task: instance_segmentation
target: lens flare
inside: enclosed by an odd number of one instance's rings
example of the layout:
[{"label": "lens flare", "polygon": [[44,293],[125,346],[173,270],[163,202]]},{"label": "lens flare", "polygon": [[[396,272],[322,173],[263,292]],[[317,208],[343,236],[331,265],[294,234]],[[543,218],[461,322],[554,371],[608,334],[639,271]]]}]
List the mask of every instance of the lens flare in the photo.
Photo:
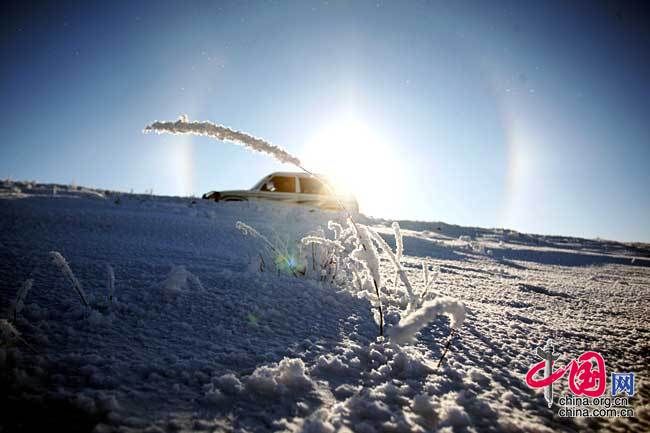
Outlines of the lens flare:
[{"label": "lens flare", "polygon": [[401,158],[386,142],[383,134],[355,117],[345,117],[322,127],[308,140],[303,159],[307,167],[313,167],[314,171],[324,174],[334,183],[336,189],[354,194],[359,202],[361,211],[367,214],[378,216],[386,216],[395,212],[392,198],[400,195],[399,185],[403,184],[404,172],[401,168]]}]

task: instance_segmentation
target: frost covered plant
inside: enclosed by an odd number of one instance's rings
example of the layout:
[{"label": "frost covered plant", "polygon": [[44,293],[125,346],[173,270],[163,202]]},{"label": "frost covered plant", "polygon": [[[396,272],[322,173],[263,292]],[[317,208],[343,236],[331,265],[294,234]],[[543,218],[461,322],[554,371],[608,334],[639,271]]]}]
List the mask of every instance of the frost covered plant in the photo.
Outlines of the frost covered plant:
[{"label": "frost covered plant", "polygon": [[[380,269],[380,252],[388,257],[395,273],[405,288],[405,292],[408,302],[404,314],[408,317],[420,317],[416,322],[419,327],[409,326],[407,330],[418,329],[414,333],[435,317],[438,313],[434,314],[428,302],[423,302],[433,282],[429,279],[427,263],[423,263],[423,270],[426,282],[424,288],[417,294],[414,288],[401,264],[401,258],[403,254],[403,241],[401,232],[397,223],[392,225],[395,234],[396,248],[394,252],[382,237],[370,227],[362,224],[354,224],[348,220],[348,228],[344,229],[342,225],[332,221],[328,222],[328,227],[334,234],[334,239],[328,239],[322,232],[317,235],[307,235],[301,241],[304,245],[317,246],[315,257],[325,254],[338,264],[338,268],[346,277],[348,282],[352,281],[363,292],[372,292],[377,297],[371,301],[377,310],[376,318],[380,328],[380,335],[383,335],[384,308],[382,301],[385,288]],[[408,342],[409,338],[395,338],[394,342]],[[458,320],[459,327],[462,320]]]},{"label": "frost covered plant", "polygon": [[431,278],[429,271],[429,265],[427,261],[422,261],[422,271],[424,284],[424,288],[422,290],[419,295],[419,304],[422,304],[426,299],[431,289],[435,283],[435,279]]},{"label": "frost covered plant", "polygon": [[401,319],[398,325],[391,327],[388,331],[388,335],[391,341],[397,344],[403,344],[412,342],[417,333],[439,314],[446,314],[451,316],[451,329],[458,330],[465,320],[465,309],[463,304],[454,299],[446,297],[441,297],[431,301],[426,301],[421,308]]},{"label": "frost covered plant", "polygon": [[85,306],[89,308],[89,303],[86,295],[79,281],[74,274],[66,260],[59,252],[55,251],[51,251],[49,254],[52,259],[52,261],[60,270],[70,283],[72,287],[78,295]]},{"label": "frost covered plant", "polygon": [[439,314],[448,314],[452,316],[452,331],[459,329],[465,319],[465,309],[462,303],[451,298],[441,298],[431,301],[424,301],[433,282],[428,276],[428,264],[424,262],[423,267],[425,286],[423,290],[417,295],[406,273],[401,265],[401,257],[403,253],[403,244],[402,235],[398,224],[394,223],[392,226],[395,234],[396,248],[394,253],[382,237],[370,227],[359,225],[360,243],[367,247],[371,254],[360,254],[360,249],[355,250],[355,259],[361,261],[368,270],[379,283],[378,289],[384,289],[381,285],[381,279],[376,276],[379,271],[379,262],[374,242],[383,253],[387,255],[401,281],[405,287],[408,298],[408,304],[405,312],[406,316],[400,320],[399,324],[390,328],[387,333],[392,343],[400,344],[410,343],[414,338],[415,334],[425,326]]},{"label": "frost covered plant", "polygon": [[[312,267],[319,262],[319,268],[325,276],[324,280],[334,282],[340,274],[342,286],[355,287],[363,293],[374,293],[376,299],[371,301],[376,309],[376,317],[379,327],[380,335],[383,335],[383,309],[381,296],[382,282],[378,252],[374,242],[372,232],[369,227],[357,223],[348,215],[346,229],[342,225],[333,221],[328,222],[328,228],[334,233],[334,239],[328,239],[322,231],[316,235],[309,235],[304,237],[301,242],[312,247]],[[325,256],[325,260],[319,259]]]},{"label": "frost covered plant", "polygon": [[[270,251],[271,260],[268,261],[275,264],[276,270],[284,270],[289,272],[296,276],[300,273],[299,267],[294,256],[288,253],[288,249],[284,248],[287,252],[282,252],[280,248],[275,245],[266,237],[254,228],[247,224],[237,220],[235,226],[243,235],[253,237],[261,240],[266,248]],[[260,270],[264,270],[265,261],[260,254],[261,259]]]},{"label": "frost covered plant", "polygon": [[[393,222],[392,225],[394,232],[396,244],[396,249],[395,256],[397,263],[401,262],[401,260],[403,253],[403,240],[399,224],[398,222]],[[397,271],[395,271],[395,275],[393,279],[397,286]]]},{"label": "frost covered plant", "polygon": [[[375,299],[371,301],[376,309],[376,317],[379,327],[379,333],[383,336],[384,316],[381,292],[383,288],[380,267],[379,255],[376,246],[372,229],[364,225],[356,223],[348,215],[347,222],[347,229],[337,222],[329,221],[328,228],[334,233],[334,239],[328,239],[322,231],[316,235],[305,236],[301,241],[303,245],[312,247],[312,269],[318,263],[318,269],[324,276],[323,280],[334,282],[338,274],[343,276],[342,286],[351,283],[363,293],[374,293]],[[320,259],[325,256],[325,260]]]},{"label": "frost covered plant", "polygon": [[6,319],[0,319],[0,347],[4,348],[12,346],[17,341],[21,342],[29,349],[36,354],[36,350],[22,337],[20,332],[16,329],[14,325]]},{"label": "frost covered plant", "polygon": [[263,241],[265,245],[272,249],[276,249],[274,245],[264,236],[253,227],[241,221],[237,221],[235,225],[236,229],[240,231],[243,235],[252,237],[257,238]]},{"label": "frost covered plant", "polygon": [[315,274],[321,280],[354,290],[374,291],[373,284],[366,280],[372,277],[372,273],[368,273],[363,261],[356,260],[354,256],[358,255],[357,249],[364,250],[359,246],[360,241],[357,235],[357,228],[349,216],[346,220],[346,226],[334,221],[328,221],[328,229],[333,233],[333,239],[328,238],[325,232],[320,228],[304,237],[301,241],[303,248],[301,252],[301,258],[306,268],[306,275]]},{"label": "frost covered plant", "polygon": [[[369,227],[368,230],[372,233],[373,237],[384,253],[386,253],[394,267],[396,273],[400,278],[406,289],[408,297],[407,314],[414,308],[417,303],[417,301],[414,290],[400,262],[397,257],[397,254],[393,254],[390,247],[380,235]],[[399,230],[395,230],[397,250],[396,248],[396,253],[400,250],[399,246],[402,245],[401,234]]]},{"label": "frost covered plant", "polygon": [[391,342],[399,345],[410,343],[414,340],[416,334],[431,321],[440,314],[446,314],[451,316],[451,334],[443,353],[443,357],[449,347],[453,333],[461,327],[465,319],[465,306],[457,300],[448,297],[438,298],[434,300],[425,301],[434,280],[429,278],[428,265],[425,260],[422,264],[425,284],[423,290],[417,296],[400,262],[403,251],[403,242],[401,232],[398,223],[393,223],[392,227],[394,231],[396,244],[396,250],[394,254],[380,235],[371,229],[369,229],[381,250],[387,254],[406,289],[409,300],[406,311],[406,316],[401,319],[399,323],[388,330],[387,334]]},{"label": "frost covered plant", "polygon": [[26,280],[18,291],[14,306],[12,315],[14,323],[17,319],[17,316],[22,310],[24,306],[24,302],[26,298],[28,293],[31,289],[33,285],[33,279]]},{"label": "frost covered plant", "polygon": [[163,122],[157,121],[145,127],[144,132],[170,133],[173,134],[189,134],[207,136],[219,140],[231,142],[242,146],[250,150],[268,154],[282,163],[289,163],[299,167],[301,164],[300,160],[283,149],[266,141],[243,132],[237,131],[224,126],[209,122],[189,122],[187,115],[181,115],[176,122]]},{"label": "frost covered plant", "polygon": [[106,267],[107,271],[107,295],[108,301],[112,303],[114,299],[115,285],[115,278],[114,271],[111,265],[107,263]]},{"label": "frost covered plant", "polygon": [[377,309],[379,316],[379,322],[380,336],[384,335],[383,316],[383,309],[380,290],[381,288],[381,276],[379,270],[379,260],[377,251],[375,246],[371,239],[371,231],[368,227],[361,225],[355,225],[359,242],[358,247],[352,252],[352,258],[361,264],[365,269],[367,273],[371,278],[377,299]]},{"label": "frost covered plant", "polygon": [[18,340],[22,338],[19,332],[12,323],[5,319],[0,319],[0,346],[7,347],[13,344],[13,343]]},{"label": "frost covered plant", "polygon": [[352,254],[352,258],[362,265],[370,276],[372,277],[376,286],[381,287],[382,280],[379,270],[379,256],[375,245],[372,241],[372,232],[370,228],[366,226],[358,224],[357,227],[358,245]]},{"label": "frost covered plant", "polygon": [[331,240],[324,237],[312,235],[308,235],[301,239],[301,245],[308,248],[303,250],[301,255],[303,262],[307,262],[309,251],[311,251],[311,267],[306,263],[304,263],[304,273],[308,273],[310,268],[314,273],[318,273],[317,277],[322,281],[333,283],[337,276],[340,264],[341,264],[340,254],[346,249],[338,240]]},{"label": "frost covered plant", "polygon": [[339,242],[335,240],[332,240],[316,236],[309,235],[302,238],[300,242],[304,245],[308,245],[315,244],[320,245],[328,249],[331,249],[335,251],[342,251],[346,248]]}]

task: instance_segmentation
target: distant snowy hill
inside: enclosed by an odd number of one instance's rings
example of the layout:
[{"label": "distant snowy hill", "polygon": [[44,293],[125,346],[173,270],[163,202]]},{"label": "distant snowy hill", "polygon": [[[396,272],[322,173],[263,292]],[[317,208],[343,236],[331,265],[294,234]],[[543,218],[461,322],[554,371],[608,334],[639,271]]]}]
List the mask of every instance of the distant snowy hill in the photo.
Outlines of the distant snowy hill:
[{"label": "distant snowy hill", "polygon": [[[646,431],[650,430],[650,325],[650,246],[556,236],[529,235],[508,230],[471,228],[440,223],[399,221],[404,239],[403,267],[418,289],[425,286],[423,264],[428,269],[434,293],[458,298],[467,307],[467,317],[440,367],[436,366],[451,332],[448,318],[435,319],[419,333],[414,343],[399,346],[379,336],[371,294],[356,292],[339,285],[277,271],[265,260],[260,239],[244,235],[235,226],[239,220],[253,227],[294,260],[302,237],[308,234],[329,235],[328,220],[344,222],[341,213],[264,202],[216,203],[196,199],[120,193],[72,186],[5,181],[0,184],[0,309],[2,313],[0,431],[284,431],[329,432],[522,431],[539,432],[599,430]],[[635,418],[563,418],[545,403],[543,392],[530,389],[523,379],[530,366],[539,361],[534,352],[551,338],[566,361],[589,349],[602,352],[609,372],[636,372]],[[387,286],[383,298],[387,330],[401,320],[403,291],[383,256],[381,271]],[[392,222],[360,217],[360,221],[373,227],[394,248]],[[555,396],[567,395],[567,381],[555,383]]]}]

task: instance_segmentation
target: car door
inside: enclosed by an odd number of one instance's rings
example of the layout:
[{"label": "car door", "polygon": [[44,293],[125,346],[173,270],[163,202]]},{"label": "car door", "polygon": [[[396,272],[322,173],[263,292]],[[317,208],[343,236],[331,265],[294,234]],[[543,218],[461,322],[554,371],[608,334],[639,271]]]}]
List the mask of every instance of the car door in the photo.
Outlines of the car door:
[{"label": "car door", "polygon": [[338,203],[324,184],[318,179],[311,177],[298,177],[299,185],[299,202],[302,203],[320,207],[336,209],[338,208]]}]

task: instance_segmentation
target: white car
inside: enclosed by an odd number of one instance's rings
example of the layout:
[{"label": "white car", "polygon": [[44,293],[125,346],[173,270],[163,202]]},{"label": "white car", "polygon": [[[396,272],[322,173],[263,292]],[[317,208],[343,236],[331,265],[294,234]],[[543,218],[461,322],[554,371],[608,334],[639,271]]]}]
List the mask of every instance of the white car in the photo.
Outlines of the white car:
[{"label": "white car", "polygon": [[[260,200],[270,200],[315,206],[326,209],[340,210],[339,201],[350,212],[358,213],[358,203],[352,195],[346,194],[332,193],[319,179],[302,172],[276,172],[268,175],[262,179],[249,190],[210,191],[202,196],[202,198],[217,201],[237,201]],[[319,178],[325,178],[319,175]]]}]

